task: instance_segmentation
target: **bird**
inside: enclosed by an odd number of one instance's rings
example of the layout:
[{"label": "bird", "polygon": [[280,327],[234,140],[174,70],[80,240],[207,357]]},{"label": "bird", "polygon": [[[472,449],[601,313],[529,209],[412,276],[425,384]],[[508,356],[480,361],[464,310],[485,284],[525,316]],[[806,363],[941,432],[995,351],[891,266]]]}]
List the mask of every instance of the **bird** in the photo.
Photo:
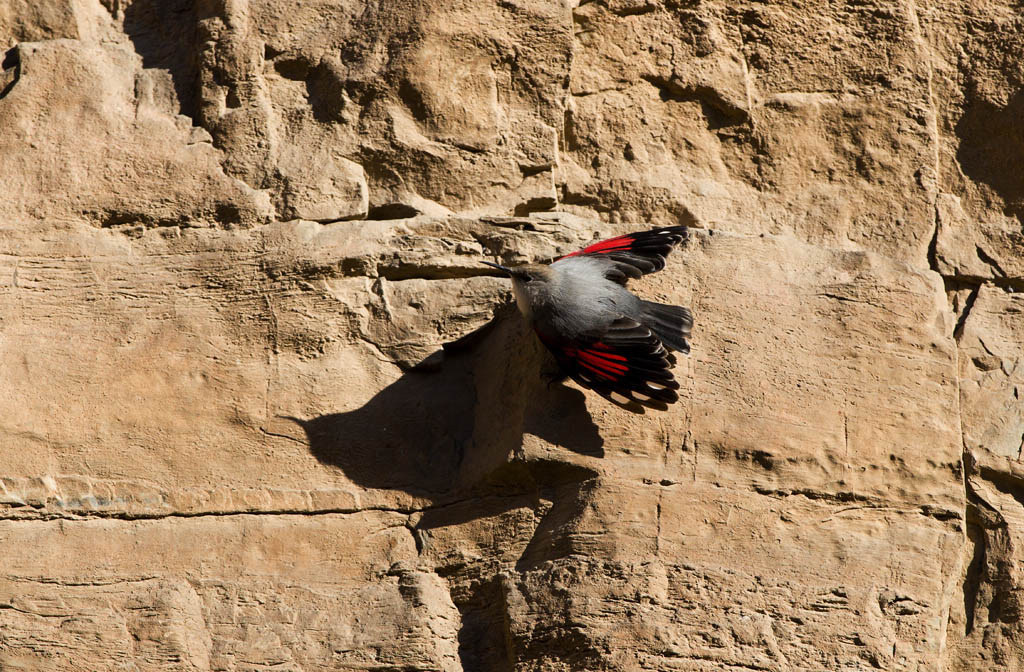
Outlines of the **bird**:
[{"label": "bird", "polygon": [[643,300],[627,289],[627,281],[664,269],[667,255],[687,236],[687,226],[670,226],[635,232],[597,242],[547,263],[508,267],[488,261],[482,261],[511,278],[514,296],[520,312],[555,359],[562,375],[629,411],[642,414],[647,409],[666,411],[669,404],[677,402],[679,385],[669,368],[676,361],[670,350],[689,355],[693,317],[689,308]]}]

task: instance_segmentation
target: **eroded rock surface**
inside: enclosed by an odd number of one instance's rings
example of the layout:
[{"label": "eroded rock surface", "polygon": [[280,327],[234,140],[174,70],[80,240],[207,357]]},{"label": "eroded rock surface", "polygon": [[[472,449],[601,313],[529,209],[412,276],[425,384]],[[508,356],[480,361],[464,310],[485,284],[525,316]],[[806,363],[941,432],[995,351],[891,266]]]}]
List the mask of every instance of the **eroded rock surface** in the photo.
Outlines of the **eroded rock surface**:
[{"label": "eroded rock surface", "polygon": [[[0,670],[185,670],[992,670],[1024,667],[1020,561],[1024,556],[1024,301],[1024,152],[1019,121],[1024,93],[1024,21],[1015,3],[741,3],[637,1],[479,3],[15,0],[0,12],[0,497]],[[663,272],[633,284],[644,297],[692,306],[697,319],[692,354],[676,364],[681,400],[667,412],[634,416],[572,385],[548,385],[551,361],[511,305],[508,284],[478,263],[548,260],[600,236],[677,222],[694,228]]]}]

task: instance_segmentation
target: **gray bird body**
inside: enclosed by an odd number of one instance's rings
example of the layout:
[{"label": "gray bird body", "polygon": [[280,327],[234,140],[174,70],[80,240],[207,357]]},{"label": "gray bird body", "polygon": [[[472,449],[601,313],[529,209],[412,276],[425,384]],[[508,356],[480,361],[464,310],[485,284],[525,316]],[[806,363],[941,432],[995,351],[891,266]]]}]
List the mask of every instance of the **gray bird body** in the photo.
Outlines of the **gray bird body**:
[{"label": "gray bird body", "polygon": [[610,259],[591,257],[566,257],[546,267],[536,267],[536,273],[545,280],[539,282],[513,276],[513,290],[520,310],[539,332],[554,339],[571,341],[601,334],[615,321],[624,316],[640,321],[641,301],[626,288],[605,276],[614,264]]},{"label": "gray bird body", "polygon": [[643,412],[643,408],[663,409],[678,399],[678,386],[669,369],[675,360],[666,350],[689,353],[688,339],[693,322],[691,312],[683,307],[644,301],[626,289],[627,280],[664,269],[666,255],[686,236],[686,227],[667,227],[629,234],[596,243],[558,259],[549,265],[534,264],[510,268],[483,261],[511,277],[517,306],[568,377],[629,410]]}]

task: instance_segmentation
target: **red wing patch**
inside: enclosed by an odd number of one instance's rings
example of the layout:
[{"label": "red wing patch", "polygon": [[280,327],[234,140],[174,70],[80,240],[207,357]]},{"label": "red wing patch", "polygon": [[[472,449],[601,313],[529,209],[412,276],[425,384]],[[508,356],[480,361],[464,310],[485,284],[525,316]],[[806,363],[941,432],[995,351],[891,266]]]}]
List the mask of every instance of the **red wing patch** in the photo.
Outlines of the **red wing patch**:
[{"label": "red wing patch", "polygon": [[616,251],[628,251],[635,240],[632,234],[624,235],[598,242],[591,245],[585,248],[566,255],[563,258],[588,254],[601,254]]},{"label": "red wing patch", "polygon": [[664,346],[646,327],[630,320],[623,319],[617,322],[605,335],[604,339],[585,343],[552,343],[542,336],[542,340],[554,355],[564,373],[585,388],[593,390],[616,404],[636,412],[643,412],[643,407],[663,410],[678,399],[678,385],[670,370],[672,361]]},{"label": "red wing patch", "polygon": [[570,345],[562,349],[566,356],[576,359],[581,367],[606,380],[613,381],[625,375],[629,370],[627,357],[611,352],[609,346],[599,341],[587,347],[581,349]]}]

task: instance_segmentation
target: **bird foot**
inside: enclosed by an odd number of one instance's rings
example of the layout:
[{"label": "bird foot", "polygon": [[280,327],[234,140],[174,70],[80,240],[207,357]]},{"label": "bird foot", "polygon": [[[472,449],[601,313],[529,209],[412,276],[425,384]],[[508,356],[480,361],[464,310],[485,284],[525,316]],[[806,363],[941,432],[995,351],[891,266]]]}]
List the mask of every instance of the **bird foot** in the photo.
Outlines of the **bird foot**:
[{"label": "bird foot", "polygon": [[561,384],[568,379],[568,375],[563,372],[559,371],[557,372],[542,372],[541,377],[546,381],[549,391],[553,385]]}]

